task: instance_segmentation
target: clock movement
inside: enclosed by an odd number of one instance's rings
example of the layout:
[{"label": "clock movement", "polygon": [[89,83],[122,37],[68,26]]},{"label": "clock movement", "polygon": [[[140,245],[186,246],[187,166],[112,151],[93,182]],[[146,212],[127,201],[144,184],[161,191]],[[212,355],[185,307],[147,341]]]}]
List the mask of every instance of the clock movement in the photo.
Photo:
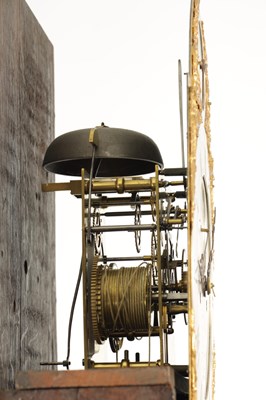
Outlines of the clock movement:
[{"label": "clock movement", "polygon": [[[86,370],[101,368],[158,368],[170,364],[175,371],[177,398],[195,400],[214,399],[214,347],[212,323],[214,230],[215,220],[213,193],[213,160],[211,152],[208,68],[203,24],[199,17],[199,0],[191,0],[189,51],[189,70],[185,81],[179,61],[179,85],[182,161],[176,160],[176,166],[168,168],[164,163],[158,147],[152,139],[141,133],[126,129],[109,127],[104,124],[91,128],[66,133],[56,138],[49,146],[44,157],[43,166],[47,171],[80,178],[68,182],[43,184],[43,192],[67,190],[80,201],[82,212],[82,255],[70,320],[71,325],[77,292],[81,281],[83,296],[83,330],[84,356],[82,362]],[[172,336],[171,345],[182,346],[175,320],[182,318],[187,329],[187,364],[183,365],[173,362],[170,356],[174,349],[169,344],[169,337]],[[113,361],[95,361],[95,354],[107,342],[113,355]],[[187,99],[187,134],[185,139],[183,115],[183,86]],[[140,338],[146,338],[148,356],[144,359],[137,349]],[[127,346],[135,342],[135,355],[131,359]],[[70,351],[62,364],[70,368]],[[121,241],[120,251],[109,243]],[[124,246],[129,253],[123,254]]]}]

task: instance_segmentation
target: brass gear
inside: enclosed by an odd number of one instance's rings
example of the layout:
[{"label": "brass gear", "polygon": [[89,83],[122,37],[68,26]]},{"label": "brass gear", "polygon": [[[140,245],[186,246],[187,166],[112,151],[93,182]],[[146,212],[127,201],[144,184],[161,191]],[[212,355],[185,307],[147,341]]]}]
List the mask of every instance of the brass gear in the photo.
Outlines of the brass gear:
[{"label": "brass gear", "polygon": [[101,314],[101,284],[102,270],[102,266],[98,265],[98,256],[94,256],[92,268],[91,281],[90,283],[91,287],[91,300],[90,304],[92,324],[93,329],[93,333],[95,341],[99,344],[103,344],[103,338],[102,340],[103,335],[100,328]]}]

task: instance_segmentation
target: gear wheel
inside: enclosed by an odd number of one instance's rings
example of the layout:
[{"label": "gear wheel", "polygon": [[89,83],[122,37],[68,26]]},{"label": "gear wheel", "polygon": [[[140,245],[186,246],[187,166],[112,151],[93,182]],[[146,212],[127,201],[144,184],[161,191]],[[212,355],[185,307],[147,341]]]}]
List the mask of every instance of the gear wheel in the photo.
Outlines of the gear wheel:
[{"label": "gear wheel", "polygon": [[100,328],[101,314],[101,288],[102,266],[98,264],[98,258],[99,257],[95,256],[93,261],[91,279],[90,286],[91,284],[91,300],[90,305],[92,324],[93,329],[93,333],[95,340],[98,344],[102,344],[105,338],[103,340],[103,335]]}]

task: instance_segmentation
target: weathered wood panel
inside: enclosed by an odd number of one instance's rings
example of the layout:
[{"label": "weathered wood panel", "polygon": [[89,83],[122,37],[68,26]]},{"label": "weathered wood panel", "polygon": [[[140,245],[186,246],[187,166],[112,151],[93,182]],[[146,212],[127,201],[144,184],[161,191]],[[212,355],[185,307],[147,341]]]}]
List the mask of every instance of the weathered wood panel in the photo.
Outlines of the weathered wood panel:
[{"label": "weathered wood panel", "polygon": [[42,169],[42,161],[45,150],[54,137],[53,50],[54,49],[24,0],[0,0],[0,308],[0,388],[13,388],[15,373],[20,370],[40,369],[39,362],[56,358],[55,297],[54,198],[53,194],[42,194],[41,183],[47,181],[47,176]]}]

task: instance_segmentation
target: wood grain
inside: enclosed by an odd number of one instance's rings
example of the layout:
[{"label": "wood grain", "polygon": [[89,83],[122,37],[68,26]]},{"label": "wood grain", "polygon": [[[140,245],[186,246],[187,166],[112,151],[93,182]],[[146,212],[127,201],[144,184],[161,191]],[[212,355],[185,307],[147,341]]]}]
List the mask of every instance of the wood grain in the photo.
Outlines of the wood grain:
[{"label": "wood grain", "polygon": [[174,372],[172,368],[168,366],[162,367],[126,368],[95,369],[78,371],[58,371],[30,372],[20,373],[17,378],[16,385],[17,390],[0,393],[1,400],[17,400],[21,399],[28,400],[48,400],[52,399],[57,400],[65,399],[74,400],[83,400],[87,399],[102,400],[125,400],[123,399],[134,400],[142,399],[151,400],[165,400],[184,399],[184,397],[176,397]]},{"label": "wood grain", "polygon": [[15,373],[20,370],[40,369],[39,362],[56,359],[55,282],[55,263],[54,194],[41,192],[41,184],[47,182],[48,177],[42,168],[42,160],[47,147],[54,137],[54,102],[53,47],[24,0],[0,0],[0,308],[0,388],[14,388]]}]

